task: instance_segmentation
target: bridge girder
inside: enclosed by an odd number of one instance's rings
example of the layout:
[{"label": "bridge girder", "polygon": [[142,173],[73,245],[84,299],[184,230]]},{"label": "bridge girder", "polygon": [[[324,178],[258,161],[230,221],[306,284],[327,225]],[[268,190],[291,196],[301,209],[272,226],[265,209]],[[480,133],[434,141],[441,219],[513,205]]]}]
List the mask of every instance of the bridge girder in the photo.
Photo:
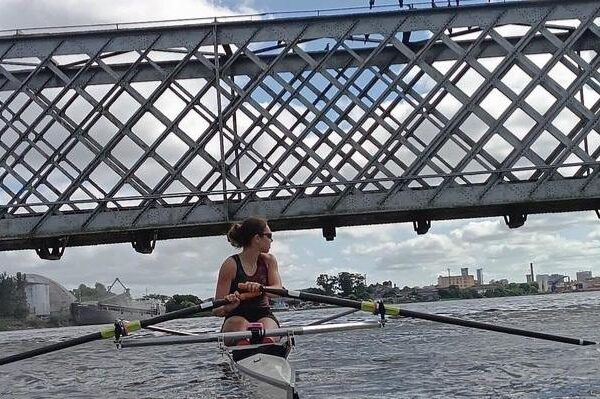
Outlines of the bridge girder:
[{"label": "bridge girder", "polygon": [[600,108],[600,6],[593,0],[549,0],[375,13],[254,21],[218,22],[195,25],[57,32],[25,32],[0,38],[0,251],[33,248],[48,258],[59,258],[65,247],[130,241],[139,252],[151,253],[156,240],[222,234],[231,221],[257,214],[268,218],[274,230],[322,228],[329,240],[338,226],[413,221],[417,232],[425,234],[432,220],[504,215],[510,228],[523,224],[527,214],[599,209]]}]

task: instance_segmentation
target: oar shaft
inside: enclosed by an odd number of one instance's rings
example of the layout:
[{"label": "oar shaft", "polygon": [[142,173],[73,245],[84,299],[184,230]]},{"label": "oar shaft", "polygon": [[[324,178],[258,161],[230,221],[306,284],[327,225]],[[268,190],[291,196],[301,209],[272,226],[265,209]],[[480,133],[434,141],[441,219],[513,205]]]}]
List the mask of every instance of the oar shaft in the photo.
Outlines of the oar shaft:
[{"label": "oar shaft", "polygon": [[[67,348],[90,342],[97,340],[111,338],[115,336],[115,332],[114,328],[108,328],[101,331],[65,341],[49,345],[24,352],[0,358],[0,365],[6,364]],[[133,332],[133,331],[166,321],[172,320],[204,311],[207,311],[227,304],[229,302],[221,298],[221,300],[207,301],[197,305],[161,315],[149,319],[138,321],[125,322],[128,332]]]},{"label": "oar shaft", "polygon": [[[253,337],[253,331],[234,331],[236,332],[214,333],[208,333],[200,336],[170,337],[126,340],[121,343],[121,348],[183,344],[189,344],[213,342],[227,342],[232,340],[249,339]],[[260,334],[261,337],[282,337],[290,335],[305,335],[347,331],[376,328],[381,326],[380,322],[372,321],[362,322],[330,324],[307,326],[287,327],[263,330]]]},{"label": "oar shaft", "polygon": [[353,308],[336,314],[316,321],[308,324],[308,326],[317,325],[323,324],[328,322],[342,317],[359,311],[359,309],[355,309]]},{"label": "oar shaft", "polygon": [[[540,339],[578,345],[597,345],[597,342],[587,340],[578,338],[574,338],[502,326],[439,315],[419,312],[403,309],[393,306],[385,306],[385,313],[389,315],[396,315],[427,320],[447,324],[455,325],[503,333]],[[371,302],[353,300],[303,292],[295,291],[290,291],[283,289],[263,288],[263,292],[285,297],[296,298],[302,300],[353,308],[373,312],[376,308],[375,303]]]},{"label": "oar shaft", "polygon": [[0,358],[0,365],[3,365],[25,359],[59,350],[89,342],[101,339],[101,331],[76,338],[72,340],[57,343],[38,348],[28,351]]},{"label": "oar shaft", "polygon": [[592,341],[576,338],[566,337],[557,335],[538,332],[503,326],[496,325],[474,321],[433,314],[429,314],[402,309],[397,309],[400,316],[416,318],[437,322],[485,330],[520,336],[528,337],[577,345],[596,345],[597,343]]}]

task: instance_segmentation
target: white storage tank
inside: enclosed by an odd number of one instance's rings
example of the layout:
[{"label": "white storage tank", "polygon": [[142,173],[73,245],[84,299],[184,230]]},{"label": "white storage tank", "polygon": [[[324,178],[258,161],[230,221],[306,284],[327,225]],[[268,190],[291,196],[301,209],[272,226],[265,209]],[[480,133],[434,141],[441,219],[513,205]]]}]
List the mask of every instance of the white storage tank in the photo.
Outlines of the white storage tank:
[{"label": "white storage tank", "polygon": [[46,317],[50,316],[50,305],[49,284],[38,282],[30,282],[28,281],[25,287],[26,298],[30,314],[40,317]]},{"label": "white storage tank", "polygon": [[541,293],[545,293],[549,291],[549,276],[544,274],[545,275],[537,275],[536,277],[536,281],[538,284],[538,292]]}]

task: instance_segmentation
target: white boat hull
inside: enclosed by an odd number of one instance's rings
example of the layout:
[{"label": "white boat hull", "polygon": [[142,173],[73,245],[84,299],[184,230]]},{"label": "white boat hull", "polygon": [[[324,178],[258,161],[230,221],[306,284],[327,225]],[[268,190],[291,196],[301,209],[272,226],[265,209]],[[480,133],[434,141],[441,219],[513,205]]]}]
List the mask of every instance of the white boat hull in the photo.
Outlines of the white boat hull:
[{"label": "white boat hull", "polygon": [[[268,398],[287,399],[292,399],[297,398],[295,387],[296,379],[294,367],[288,362],[287,357],[291,347],[285,342],[276,344],[263,344],[230,348],[232,363],[232,367],[241,374],[245,376],[257,386],[260,397]],[[250,354],[255,351],[256,353]]]},{"label": "white boat hull", "polygon": [[235,366],[238,371],[256,382],[260,389],[261,397],[293,399],[295,392],[295,371],[292,365],[284,358],[266,354],[257,354],[238,361]]}]

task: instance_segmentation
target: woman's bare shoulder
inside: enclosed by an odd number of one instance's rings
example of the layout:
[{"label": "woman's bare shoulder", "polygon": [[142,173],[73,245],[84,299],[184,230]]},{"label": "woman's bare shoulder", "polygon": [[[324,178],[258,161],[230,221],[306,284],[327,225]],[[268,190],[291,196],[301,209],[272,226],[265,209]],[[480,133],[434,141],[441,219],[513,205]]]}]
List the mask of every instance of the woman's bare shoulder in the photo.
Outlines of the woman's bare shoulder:
[{"label": "woman's bare shoulder", "polygon": [[261,256],[264,259],[265,263],[269,266],[273,265],[277,265],[277,261],[275,256],[273,254],[267,253],[261,253],[260,257]]},{"label": "woman's bare shoulder", "polygon": [[235,260],[231,256],[227,258],[226,258],[223,262],[220,269],[222,273],[231,274],[235,274],[237,267]]}]

